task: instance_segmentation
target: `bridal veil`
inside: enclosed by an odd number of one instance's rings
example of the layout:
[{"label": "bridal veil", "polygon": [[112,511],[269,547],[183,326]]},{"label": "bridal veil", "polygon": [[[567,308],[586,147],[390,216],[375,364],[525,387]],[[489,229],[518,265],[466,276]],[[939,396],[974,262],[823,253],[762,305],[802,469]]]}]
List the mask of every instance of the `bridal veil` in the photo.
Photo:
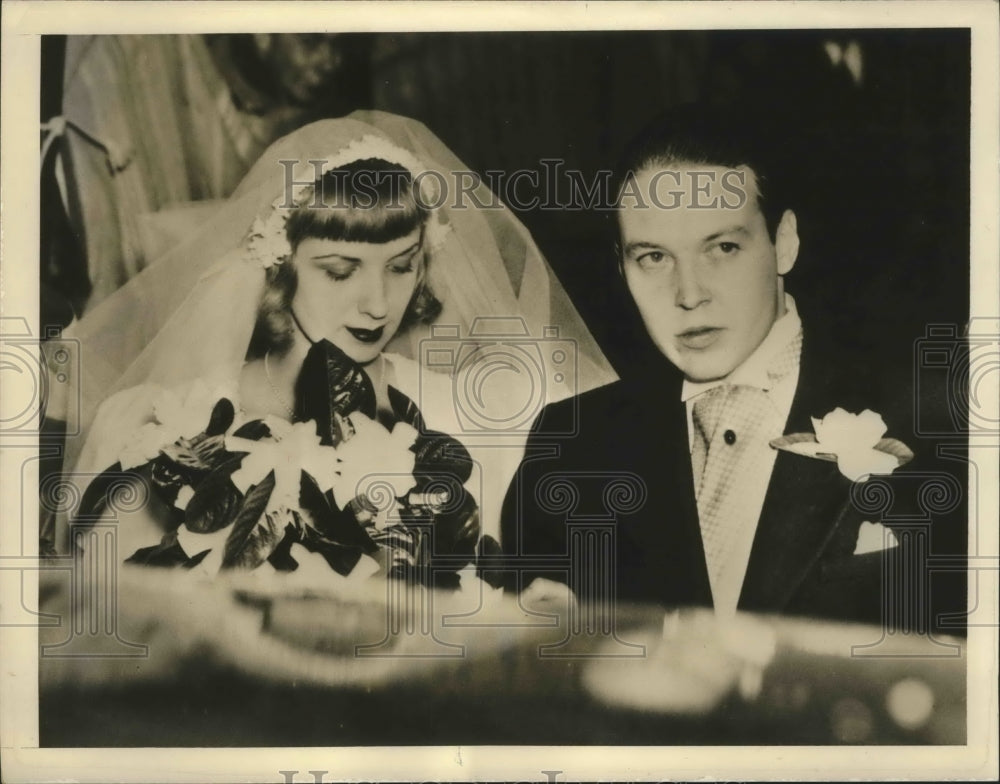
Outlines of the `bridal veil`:
[{"label": "bridal veil", "polygon": [[[61,344],[75,356],[55,367],[50,355],[50,380],[46,416],[66,423],[65,469],[85,473],[106,467],[88,464],[88,434],[100,404],[117,393],[142,385],[174,386],[189,381],[233,378],[245,359],[265,282],[265,269],[250,251],[248,239],[256,220],[265,219],[290,186],[314,181],[318,161],[340,160],[348,148],[362,141],[389,144],[423,168],[417,177],[433,198],[434,219],[441,224],[440,240],[428,249],[427,282],[444,307],[433,325],[414,326],[397,334],[385,350],[411,360],[418,376],[428,369],[451,377],[451,400],[418,400],[418,404],[454,409],[458,434],[482,456],[489,448],[498,454],[483,468],[495,493],[501,493],[523,451],[524,435],[541,406],[614,381],[614,372],[524,226],[470,171],[445,145],[419,122],[382,112],[366,111],[308,125],[270,145],[229,200],[187,232],[187,236],[64,332]],[[439,399],[445,387],[437,383],[429,386]]]}]

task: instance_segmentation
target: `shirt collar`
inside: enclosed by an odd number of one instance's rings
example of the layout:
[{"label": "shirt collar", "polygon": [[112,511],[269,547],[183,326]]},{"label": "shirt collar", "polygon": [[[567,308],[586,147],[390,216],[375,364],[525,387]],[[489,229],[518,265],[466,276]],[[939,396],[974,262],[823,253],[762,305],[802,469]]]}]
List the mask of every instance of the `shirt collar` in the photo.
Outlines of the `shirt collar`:
[{"label": "shirt collar", "polygon": [[784,299],[786,312],[773,324],[767,336],[752,354],[726,377],[708,382],[696,382],[684,379],[681,392],[681,400],[685,402],[714,388],[726,384],[736,384],[756,387],[766,391],[772,389],[773,383],[767,372],[772,357],[790,342],[801,329],[801,322],[793,297],[786,293]]}]

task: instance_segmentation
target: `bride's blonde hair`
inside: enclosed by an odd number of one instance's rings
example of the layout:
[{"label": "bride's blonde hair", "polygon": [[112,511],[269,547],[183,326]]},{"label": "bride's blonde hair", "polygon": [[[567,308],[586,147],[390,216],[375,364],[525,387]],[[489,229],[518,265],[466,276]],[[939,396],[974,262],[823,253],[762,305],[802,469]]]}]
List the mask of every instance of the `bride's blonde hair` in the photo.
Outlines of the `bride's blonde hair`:
[{"label": "bride's blonde hair", "polygon": [[[375,157],[351,162],[326,172],[313,186],[313,195],[308,204],[296,207],[288,216],[285,231],[293,253],[303,239],[314,238],[353,242],[385,243],[405,236],[417,229],[425,227],[430,214],[414,192],[412,174],[404,167]],[[248,351],[248,358],[261,357],[267,352],[282,353],[291,347],[295,327],[290,307],[298,285],[294,264],[290,261],[269,266],[256,324]],[[430,323],[441,313],[442,305],[426,283],[426,254],[420,277],[399,329],[404,330],[418,323]]]}]

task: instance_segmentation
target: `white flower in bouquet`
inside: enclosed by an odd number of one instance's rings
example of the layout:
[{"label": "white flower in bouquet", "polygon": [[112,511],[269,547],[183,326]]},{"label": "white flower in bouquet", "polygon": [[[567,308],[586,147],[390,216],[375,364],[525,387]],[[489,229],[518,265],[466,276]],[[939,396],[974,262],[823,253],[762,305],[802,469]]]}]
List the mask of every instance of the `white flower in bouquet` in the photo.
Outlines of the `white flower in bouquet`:
[{"label": "white flower in bouquet", "polygon": [[374,506],[384,513],[388,511],[378,497],[384,487],[390,487],[394,498],[403,498],[416,484],[413,475],[416,454],[411,450],[418,432],[407,423],[397,422],[391,432],[377,422],[359,413],[352,413],[349,420],[355,431],[351,438],[337,448],[338,475],[334,477],[333,488],[335,503],[342,509],[358,496],[367,496]]},{"label": "white flower in bouquet", "polygon": [[232,529],[231,525],[210,533],[197,533],[190,530],[185,523],[178,528],[176,535],[177,542],[188,557],[193,558],[209,550],[193,569],[198,573],[214,576],[220,571],[222,563],[225,543]]},{"label": "white flower in bouquet", "polygon": [[180,438],[190,439],[203,432],[209,423],[215,405],[223,397],[234,399],[233,391],[230,385],[212,385],[199,378],[189,385],[179,388],[163,388],[153,400],[153,420],[140,427],[122,448],[119,454],[119,462],[124,470],[141,465],[157,457],[163,445],[176,442]]},{"label": "white flower in bouquet", "polygon": [[298,509],[301,472],[304,471],[315,479],[321,490],[325,491],[331,488],[338,464],[338,454],[335,448],[321,445],[314,421],[292,424],[268,417],[265,421],[272,433],[272,438],[259,441],[231,436],[226,436],[226,447],[229,451],[249,453],[243,459],[241,467],[230,476],[233,483],[244,495],[251,486],[259,484],[270,472],[274,471],[275,485],[265,510]]}]

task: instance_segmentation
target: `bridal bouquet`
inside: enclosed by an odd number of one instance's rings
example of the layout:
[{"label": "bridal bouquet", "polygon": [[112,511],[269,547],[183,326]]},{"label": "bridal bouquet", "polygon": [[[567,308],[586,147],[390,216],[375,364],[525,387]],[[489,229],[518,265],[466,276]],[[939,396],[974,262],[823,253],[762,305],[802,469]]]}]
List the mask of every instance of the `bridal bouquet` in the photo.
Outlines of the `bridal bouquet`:
[{"label": "bridal bouquet", "polygon": [[154,402],[154,421],[143,426],[118,460],[89,486],[81,502],[81,513],[99,516],[107,502],[108,491],[126,469],[140,474],[152,488],[159,515],[167,519],[161,543],[138,550],[127,561],[146,565],[177,566],[210,571],[267,568],[283,571],[331,570],[341,576],[364,577],[377,574],[438,587],[459,587],[459,573],[485,555],[497,555],[500,546],[489,537],[481,537],[477,503],[465,487],[473,467],[468,451],[454,437],[427,429],[416,404],[392,386],[388,391],[392,416],[377,416],[372,383],[356,364],[324,340],[307,355],[297,386],[294,424],[273,417],[240,422],[232,399],[214,396],[203,382],[195,384],[184,397],[166,391]]}]

